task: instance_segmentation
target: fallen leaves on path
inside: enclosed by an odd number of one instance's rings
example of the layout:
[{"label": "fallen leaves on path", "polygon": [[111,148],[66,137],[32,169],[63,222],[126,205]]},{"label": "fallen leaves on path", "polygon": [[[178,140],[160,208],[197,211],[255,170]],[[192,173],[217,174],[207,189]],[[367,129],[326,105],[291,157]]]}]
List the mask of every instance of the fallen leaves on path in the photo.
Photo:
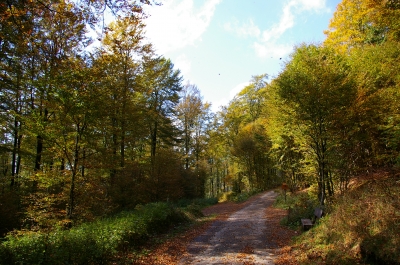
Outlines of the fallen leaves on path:
[{"label": "fallen leaves on path", "polygon": [[[200,224],[195,225],[183,234],[168,240],[151,250],[149,254],[138,257],[131,257],[132,263],[130,264],[137,265],[143,264],[150,265],[176,265],[179,261],[187,252],[187,247],[193,239],[202,234],[207,230],[213,221],[221,221],[225,220],[233,213],[248,205],[255,197],[243,203],[238,203],[228,202],[222,203],[205,208],[202,213],[206,216],[211,216],[215,215],[215,218],[210,218]],[[293,265],[297,264],[291,254],[290,242],[292,237],[297,235],[298,232],[287,228],[280,225],[280,220],[287,214],[286,210],[279,209],[272,207],[268,207],[265,211],[267,229],[265,233],[266,241],[270,243],[269,247],[277,257],[274,262],[279,265]],[[250,247],[246,247],[238,253],[243,259],[244,265],[250,265],[255,263],[245,260],[246,256],[255,252]]]},{"label": "fallen leaves on path", "polygon": [[148,255],[144,255],[140,257],[136,257],[132,263],[134,265],[144,264],[149,265],[172,265],[177,264],[179,260],[186,251],[187,245],[196,237],[204,232],[208,228],[212,221],[210,220],[194,226],[188,230],[188,231],[181,235],[168,240],[151,251]]},{"label": "fallen leaves on path", "polygon": [[227,219],[231,213],[236,212],[248,204],[246,203],[241,203],[225,202],[208,207],[203,210],[203,214],[206,216],[211,216],[216,215],[215,218],[210,218],[200,224],[195,225],[183,234],[174,238],[168,240],[151,251],[147,255],[143,255],[139,257],[131,257],[132,263],[134,265],[144,265],[142,264],[151,265],[175,265],[186,252],[187,245],[195,238],[205,232],[211,224],[212,222],[217,220],[222,221]]},{"label": "fallen leaves on path", "polygon": [[275,253],[274,254],[278,257],[273,261],[278,265],[296,265],[298,264],[291,253],[292,248],[290,247],[291,239],[295,236],[297,236],[299,232],[285,227],[280,224],[280,220],[287,215],[287,211],[282,209],[275,208],[271,206],[272,207],[267,208],[265,214],[267,219],[266,224],[267,228],[266,232],[267,242],[269,242],[273,248]]},{"label": "fallen leaves on path", "polygon": [[253,254],[254,252],[254,251],[253,247],[252,247],[248,245],[246,247],[240,251],[240,253],[247,254]]}]

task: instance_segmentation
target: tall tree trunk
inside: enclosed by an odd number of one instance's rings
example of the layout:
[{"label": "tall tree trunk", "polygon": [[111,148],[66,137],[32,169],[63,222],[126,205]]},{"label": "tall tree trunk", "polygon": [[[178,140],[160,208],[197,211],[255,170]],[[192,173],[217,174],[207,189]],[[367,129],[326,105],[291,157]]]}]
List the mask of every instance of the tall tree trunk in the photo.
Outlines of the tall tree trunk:
[{"label": "tall tree trunk", "polygon": [[67,216],[68,220],[73,218],[73,214],[75,201],[75,183],[78,170],[79,157],[80,145],[80,138],[79,131],[80,129],[78,124],[77,127],[77,131],[78,133],[75,139],[74,154],[73,160],[71,166],[72,167],[71,174],[71,183],[69,193],[69,197],[67,209]]},{"label": "tall tree trunk", "polygon": [[22,135],[19,135],[18,139],[17,152],[18,156],[17,157],[15,173],[15,178],[14,182],[15,186],[18,186],[18,178],[20,174],[21,162],[21,147]]},{"label": "tall tree trunk", "polygon": [[120,166],[122,169],[125,165],[125,133],[124,129],[125,130],[124,126],[123,126],[121,134],[120,153],[121,153],[120,162]]},{"label": "tall tree trunk", "polygon": [[[44,140],[41,134],[39,133],[36,138],[37,142],[36,149],[35,166],[34,169],[35,174],[41,170],[42,157],[43,147],[43,142]],[[41,109],[40,111],[40,115],[42,118],[42,122],[48,121],[47,120],[48,111],[45,107],[44,112],[44,114]],[[35,179],[33,183],[33,190],[36,190],[37,184],[37,180]],[[42,106],[39,107],[42,108]]]},{"label": "tall tree trunk", "polygon": [[[151,159],[152,171],[154,170],[155,164],[156,151],[157,145],[157,139],[158,121],[154,122],[154,127],[152,131],[151,132]],[[153,171],[152,173],[154,173]]]},{"label": "tall tree trunk", "polygon": [[114,183],[117,170],[116,169],[117,157],[118,141],[117,137],[118,137],[116,132],[117,128],[117,120],[114,116],[112,119],[112,128],[113,132],[112,137],[112,163],[110,171],[110,184],[113,185]]},{"label": "tall tree trunk", "polygon": [[186,114],[184,118],[185,128],[185,147],[185,169],[188,169],[189,167],[189,156],[190,140],[189,129],[188,120],[186,116]]},{"label": "tall tree trunk", "polygon": [[17,165],[17,156],[18,150],[17,152],[18,146],[19,135],[18,128],[18,121],[16,117],[15,116],[14,121],[13,146],[12,154],[11,171],[11,177],[10,188],[13,189],[15,184],[16,171]]},{"label": "tall tree trunk", "polygon": [[122,99],[121,121],[121,133],[120,154],[120,165],[122,169],[125,165],[125,147],[126,127],[126,112],[128,96],[129,81],[128,78],[128,70],[127,59],[125,56],[124,71],[124,83]]},{"label": "tall tree trunk", "polygon": [[[41,163],[43,147],[43,139],[41,135],[38,135],[36,138],[36,143],[37,141],[36,148],[35,164],[34,169],[35,175],[39,172],[41,168]],[[32,190],[35,191],[37,187],[38,183],[35,176],[35,178],[32,184]]]},{"label": "tall tree trunk", "polygon": [[41,162],[43,147],[43,139],[41,135],[38,135],[36,138],[36,143],[37,141],[36,148],[35,165],[34,169],[35,171],[36,172],[40,170],[41,166]]},{"label": "tall tree trunk", "polygon": [[86,149],[84,148],[82,152],[83,154],[82,153],[81,172],[81,177],[84,178],[85,176],[85,165],[86,153]]}]

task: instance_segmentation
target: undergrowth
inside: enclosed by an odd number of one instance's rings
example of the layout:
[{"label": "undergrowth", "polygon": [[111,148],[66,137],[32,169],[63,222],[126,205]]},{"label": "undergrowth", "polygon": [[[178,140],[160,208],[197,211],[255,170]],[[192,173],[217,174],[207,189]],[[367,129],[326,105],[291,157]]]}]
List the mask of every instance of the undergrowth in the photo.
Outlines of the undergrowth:
[{"label": "undergrowth", "polygon": [[197,205],[195,201],[183,207],[177,207],[167,203],[153,203],[142,206],[138,206],[134,211],[120,213],[115,216],[80,225],[67,230],[59,228],[47,233],[41,232],[19,231],[7,236],[0,246],[0,264],[105,264],[110,264],[115,256],[122,252],[138,250],[151,239],[154,239],[155,235],[166,232],[175,226],[179,226],[183,223],[191,222],[201,215],[200,209],[206,205],[212,203],[212,201],[206,202],[201,201],[201,205]]},{"label": "undergrowth", "polygon": [[293,256],[299,264],[400,264],[400,174],[390,174],[386,172],[380,172],[379,179],[371,178],[365,178],[356,182],[350,190],[346,191],[344,195],[338,195],[329,205],[329,212],[318,224],[308,231],[297,237],[291,251]]},{"label": "undergrowth", "polygon": [[288,210],[287,216],[281,220],[281,224],[289,227],[293,229],[297,229],[301,224],[301,218],[313,218],[315,208],[319,205],[318,201],[315,195],[311,192],[304,192],[292,193],[288,191],[285,196],[284,191],[278,190],[279,194],[276,199],[274,205],[277,208]]},{"label": "undergrowth", "polygon": [[223,202],[230,201],[239,203],[247,200],[254,195],[260,192],[256,190],[255,191],[243,192],[239,193],[231,191],[221,193],[218,197],[218,202]]},{"label": "undergrowth", "polygon": [[182,199],[173,204],[177,206],[178,207],[186,207],[190,205],[195,205],[200,207],[204,207],[216,204],[218,203],[218,199],[216,198],[197,198],[195,199]]}]

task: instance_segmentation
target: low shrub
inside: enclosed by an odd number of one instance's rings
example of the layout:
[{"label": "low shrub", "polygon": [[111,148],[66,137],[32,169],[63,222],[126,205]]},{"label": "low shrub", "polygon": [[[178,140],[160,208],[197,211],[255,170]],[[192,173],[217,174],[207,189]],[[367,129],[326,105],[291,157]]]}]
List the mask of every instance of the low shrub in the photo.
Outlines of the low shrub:
[{"label": "low shrub", "polygon": [[307,218],[312,219],[314,214],[315,209],[319,204],[315,197],[307,193],[303,192],[295,193],[287,192],[285,197],[284,191],[279,191],[279,194],[274,204],[275,207],[288,210],[288,215],[281,220],[281,224],[293,228],[298,228],[301,223],[301,218]]},{"label": "low shrub", "polygon": [[223,202],[228,201],[236,202],[238,203],[243,202],[247,200],[254,195],[260,192],[261,191],[255,190],[253,191],[237,193],[232,191],[228,192],[221,193],[219,197],[219,202]]},{"label": "low shrub", "polygon": [[153,203],[140,207],[134,211],[121,213],[114,217],[100,220],[90,223],[84,224],[69,230],[57,230],[50,233],[36,232],[22,232],[17,235],[8,235],[5,240],[0,246],[0,264],[102,264],[107,264],[113,256],[119,251],[124,251],[131,247],[139,247],[149,238],[151,234],[163,232],[170,228],[174,224],[187,221],[186,215],[179,210],[166,203]]},{"label": "low shrub", "polygon": [[218,202],[223,203],[221,202],[231,201],[234,195],[233,196],[234,192],[232,191],[228,191],[230,192],[224,192],[219,194],[218,198]]},{"label": "low shrub", "polygon": [[196,205],[198,205],[202,207],[205,207],[217,204],[218,203],[218,199],[215,197],[211,197],[213,198],[205,198],[199,199],[195,199],[193,203]]},{"label": "low shrub", "polygon": [[205,198],[187,199],[182,199],[176,202],[175,205],[178,207],[186,207],[190,205],[196,205],[202,208],[213,205],[218,203],[218,199],[214,197],[210,198]]}]

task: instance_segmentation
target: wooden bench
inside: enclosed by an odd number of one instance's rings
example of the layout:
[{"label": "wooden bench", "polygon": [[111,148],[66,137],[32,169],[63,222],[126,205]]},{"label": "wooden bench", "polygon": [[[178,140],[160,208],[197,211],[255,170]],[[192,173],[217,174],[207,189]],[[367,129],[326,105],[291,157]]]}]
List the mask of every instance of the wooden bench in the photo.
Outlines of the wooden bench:
[{"label": "wooden bench", "polygon": [[316,208],[314,212],[314,216],[312,220],[310,219],[301,219],[302,227],[304,231],[308,230],[309,229],[314,225],[317,220],[321,218],[323,214],[323,210],[320,208]]}]

